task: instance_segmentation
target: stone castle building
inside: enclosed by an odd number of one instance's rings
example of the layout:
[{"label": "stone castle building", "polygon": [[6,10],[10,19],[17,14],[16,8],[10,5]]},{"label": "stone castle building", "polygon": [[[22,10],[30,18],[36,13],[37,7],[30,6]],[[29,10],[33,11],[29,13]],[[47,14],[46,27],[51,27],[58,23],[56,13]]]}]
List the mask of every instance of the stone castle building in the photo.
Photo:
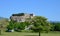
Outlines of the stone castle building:
[{"label": "stone castle building", "polygon": [[29,19],[30,17],[30,19],[34,17],[34,15],[32,14],[23,13],[19,13],[17,14],[12,14],[12,17],[11,15],[10,19],[15,21],[18,22],[23,22],[27,20],[25,19]]}]

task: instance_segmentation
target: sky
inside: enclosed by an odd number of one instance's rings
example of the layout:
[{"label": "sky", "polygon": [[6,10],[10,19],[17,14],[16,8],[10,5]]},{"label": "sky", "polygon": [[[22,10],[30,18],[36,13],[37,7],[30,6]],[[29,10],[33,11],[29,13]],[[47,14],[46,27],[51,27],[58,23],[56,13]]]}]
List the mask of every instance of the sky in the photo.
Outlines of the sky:
[{"label": "sky", "polygon": [[48,18],[49,21],[60,21],[60,0],[0,0],[0,16],[3,17],[9,18],[12,14],[19,13],[33,13],[35,15],[39,16],[43,16],[47,18]]}]

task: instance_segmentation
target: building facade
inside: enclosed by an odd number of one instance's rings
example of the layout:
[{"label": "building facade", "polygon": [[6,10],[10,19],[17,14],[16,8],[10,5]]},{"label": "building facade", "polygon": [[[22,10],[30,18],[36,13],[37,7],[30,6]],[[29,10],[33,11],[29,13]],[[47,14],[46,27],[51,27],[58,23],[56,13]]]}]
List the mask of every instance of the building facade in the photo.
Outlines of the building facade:
[{"label": "building facade", "polygon": [[18,22],[23,22],[27,20],[25,19],[30,19],[34,17],[36,15],[32,14],[28,14],[24,13],[21,13],[17,14],[12,14],[12,17],[11,15],[10,19],[15,21]]}]

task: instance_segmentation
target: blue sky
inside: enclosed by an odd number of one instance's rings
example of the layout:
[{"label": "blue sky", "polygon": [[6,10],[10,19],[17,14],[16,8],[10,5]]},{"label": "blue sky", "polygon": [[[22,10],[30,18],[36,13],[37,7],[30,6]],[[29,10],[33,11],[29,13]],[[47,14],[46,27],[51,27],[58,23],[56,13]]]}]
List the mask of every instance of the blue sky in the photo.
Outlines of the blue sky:
[{"label": "blue sky", "polygon": [[17,13],[34,13],[34,14],[39,16],[43,16],[47,18],[49,19],[47,20],[54,21],[60,21],[60,0],[0,0],[0,16],[3,17],[9,18],[12,14]]}]

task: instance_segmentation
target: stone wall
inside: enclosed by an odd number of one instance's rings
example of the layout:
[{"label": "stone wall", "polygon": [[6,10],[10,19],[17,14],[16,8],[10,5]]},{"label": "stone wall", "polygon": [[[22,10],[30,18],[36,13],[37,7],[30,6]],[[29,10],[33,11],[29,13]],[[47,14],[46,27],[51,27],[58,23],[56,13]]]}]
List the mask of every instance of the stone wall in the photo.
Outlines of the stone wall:
[{"label": "stone wall", "polygon": [[33,14],[24,14],[23,16],[19,16],[15,15],[14,17],[13,15],[9,18],[11,19],[18,22],[22,22],[26,21],[27,18],[33,18],[34,17]]}]

